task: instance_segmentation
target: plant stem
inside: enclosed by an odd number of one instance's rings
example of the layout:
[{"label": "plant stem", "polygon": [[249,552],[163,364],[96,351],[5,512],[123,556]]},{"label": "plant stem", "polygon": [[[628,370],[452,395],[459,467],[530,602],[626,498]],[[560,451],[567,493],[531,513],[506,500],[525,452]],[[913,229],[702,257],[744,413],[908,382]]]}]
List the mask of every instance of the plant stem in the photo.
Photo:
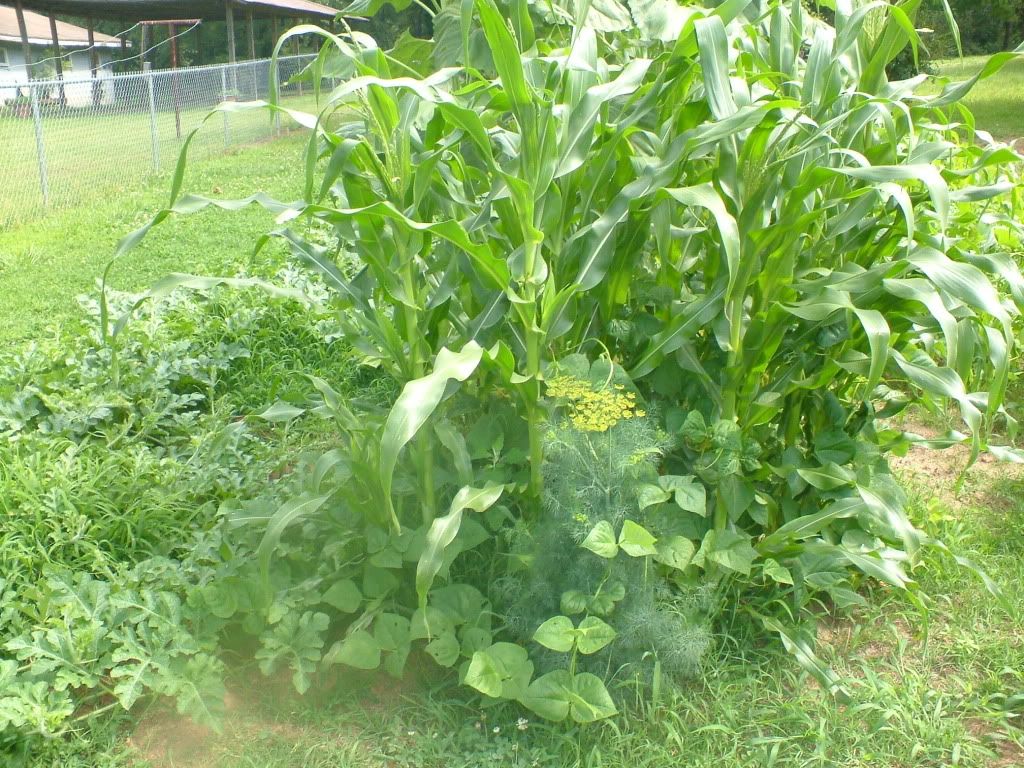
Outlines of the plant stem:
[{"label": "plant stem", "polygon": [[526,385],[529,389],[527,413],[530,471],[530,493],[536,498],[540,498],[543,486],[543,447],[541,434],[542,416],[540,405],[540,360],[538,335],[533,329],[527,329],[527,372],[530,380]]},{"label": "plant stem", "polygon": [[725,369],[725,379],[723,389],[723,408],[722,419],[728,421],[735,421],[737,414],[737,394],[738,384],[741,379],[739,367],[742,363],[742,335],[741,328],[743,320],[743,307],[742,298],[734,299],[728,309],[731,327],[730,342],[731,348],[729,352]]},{"label": "plant stem", "polygon": [[[421,485],[421,506],[423,522],[428,526],[436,517],[436,489],[434,479],[433,456],[433,445],[429,432],[421,432],[416,439],[416,462]],[[418,311],[407,303],[402,304],[410,355],[410,365],[413,379],[419,379],[425,375],[424,343],[420,332]],[[415,278],[413,274],[414,262],[413,258],[407,258],[402,273],[403,285],[407,302],[415,302],[417,298]]]},{"label": "plant stem", "polygon": [[714,517],[714,529],[717,531],[724,531],[728,524],[728,510],[726,505],[724,496],[720,486],[716,489],[716,501]]}]

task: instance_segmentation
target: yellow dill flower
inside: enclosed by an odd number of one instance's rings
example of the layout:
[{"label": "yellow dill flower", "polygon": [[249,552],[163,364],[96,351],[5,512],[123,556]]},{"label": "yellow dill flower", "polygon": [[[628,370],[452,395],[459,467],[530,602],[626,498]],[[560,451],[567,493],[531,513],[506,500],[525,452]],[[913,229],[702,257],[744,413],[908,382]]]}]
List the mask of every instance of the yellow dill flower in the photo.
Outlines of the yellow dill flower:
[{"label": "yellow dill flower", "polygon": [[566,401],[570,411],[570,420],[574,427],[582,431],[595,432],[606,432],[621,420],[646,416],[645,412],[636,408],[636,394],[632,392],[624,392],[624,384],[614,384],[612,389],[594,389],[589,382],[570,376],[558,376],[546,381],[546,390],[549,397]]}]

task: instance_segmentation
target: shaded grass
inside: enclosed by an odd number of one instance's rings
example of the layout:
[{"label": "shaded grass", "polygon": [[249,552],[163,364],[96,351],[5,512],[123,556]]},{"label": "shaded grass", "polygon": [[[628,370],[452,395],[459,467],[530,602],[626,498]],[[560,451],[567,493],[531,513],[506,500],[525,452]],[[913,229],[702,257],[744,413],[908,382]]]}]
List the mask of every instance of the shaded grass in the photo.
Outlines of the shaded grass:
[{"label": "shaded grass", "polygon": [[[999,73],[978,83],[962,102],[974,113],[979,128],[990,132],[999,139],[1008,140],[1024,136],[1024,60],[1016,59],[1006,64]],[[939,76],[959,80],[965,80],[977,73],[990,57],[984,56],[974,56],[961,59],[934,61]]]}]

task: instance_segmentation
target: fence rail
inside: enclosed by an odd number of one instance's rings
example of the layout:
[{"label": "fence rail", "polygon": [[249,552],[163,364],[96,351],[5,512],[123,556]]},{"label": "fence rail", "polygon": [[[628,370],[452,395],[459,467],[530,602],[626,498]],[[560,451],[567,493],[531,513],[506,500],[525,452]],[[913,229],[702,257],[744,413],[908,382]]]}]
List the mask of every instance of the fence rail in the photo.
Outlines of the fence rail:
[{"label": "fence rail", "polygon": [[[45,211],[81,204],[107,190],[172,167],[184,138],[217,105],[226,101],[246,101],[267,98],[270,84],[270,59],[231,64],[113,75],[101,71],[97,77],[81,77],[0,84],[0,228],[35,217]],[[189,153],[209,156],[234,146],[272,138],[288,128],[262,111],[224,113],[209,121],[193,142]],[[312,107],[313,98],[308,85],[289,81],[314,58],[313,54],[279,58],[278,78],[283,102],[295,108]]]}]

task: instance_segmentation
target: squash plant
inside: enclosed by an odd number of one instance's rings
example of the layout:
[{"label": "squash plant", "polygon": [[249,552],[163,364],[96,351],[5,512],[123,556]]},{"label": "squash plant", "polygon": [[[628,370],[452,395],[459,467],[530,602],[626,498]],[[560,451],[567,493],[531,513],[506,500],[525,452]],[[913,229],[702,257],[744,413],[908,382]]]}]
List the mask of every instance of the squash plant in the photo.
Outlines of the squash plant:
[{"label": "squash plant", "polygon": [[[967,430],[938,442],[968,441],[976,457],[1000,419],[1012,427],[1003,406],[1024,282],[1014,261],[1017,154],[975,130],[957,99],[1013,56],[997,55],[973,79],[924,96],[924,78],[889,83],[885,65],[919,38],[912,23],[921,0],[881,3],[834,2],[834,25],[808,14],[800,0],[728,0],[712,9],[665,0],[535,8],[524,0],[474,0],[440,8],[438,31],[456,65],[431,71],[404,48],[384,53],[367,35],[298,27],[283,36],[320,35],[326,43],[308,75],[317,85],[325,73],[343,79],[308,115],[277,105],[222,105],[283,111],[310,127],[303,198],[293,204],[255,197],[229,202],[180,196],[184,152],[167,214],[259,203],[279,213],[277,236],[333,287],[348,334],[365,358],[403,388],[387,416],[361,412],[318,380],[311,409],[334,420],[340,446],[315,464],[313,490],[245,523],[266,531],[257,550],[262,586],[254,611],[275,614],[296,584],[336,608],[332,622],[308,622],[310,631],[335,640],[323,661],[399,673],[418,647],[487,697],[516,700],[546,717],[589,722],[616,711],[604,678],[576,668],[588,654],[607,654],[609,670],[623,639],[615,618],[643,590],[669,601],[707,584],[722,597],[735,582],[757,588],[786,618],[757,614],[824,683],[837,687],[794,626],[813,599],[848,605],[865,577],[910,590],[915,553],[930,541],[910,524],[884,457],[918,439],[883,422],[911,402],[953,401]],[[563,608],[513,636],[497,584],[542,561],[550,473],[562,471],[544,446],[550,430],[573,428],[567,405],[545,387],[572,367],[579,394],[629,390],[663,436],[653,470],[628,477],[615,517],[568,516],[593,526],[577,532],[573,560],[633,558],[644,565],[614,599],[577,589],[553,597]],[[333,230],[336,248],[305,238],[304,221]],[[300,527],[319,549],[288,543]],[[585,422],[623,440],[622,425]],[[342,254],[360,265],[354,276],[338,268]]]}]

